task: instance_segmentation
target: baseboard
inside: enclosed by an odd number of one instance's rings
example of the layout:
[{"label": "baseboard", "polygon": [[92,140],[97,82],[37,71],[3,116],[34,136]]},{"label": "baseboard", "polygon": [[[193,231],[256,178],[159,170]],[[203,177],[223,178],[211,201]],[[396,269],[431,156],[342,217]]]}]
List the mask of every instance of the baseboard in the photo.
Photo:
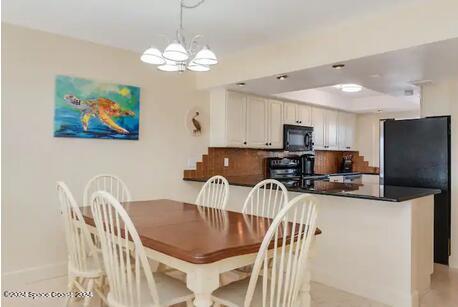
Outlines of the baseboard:
[{"label": "baseboard", "polygon": [[67,271],[67,262],[63,262],[55,264],[51,264],[43,266],[28,268],[27,269],[4,273],[2,277],[3,285],[3,289],[8,288],[15,287],[36,282],[43,280],[51,279],[59,277],[66,275]]}]

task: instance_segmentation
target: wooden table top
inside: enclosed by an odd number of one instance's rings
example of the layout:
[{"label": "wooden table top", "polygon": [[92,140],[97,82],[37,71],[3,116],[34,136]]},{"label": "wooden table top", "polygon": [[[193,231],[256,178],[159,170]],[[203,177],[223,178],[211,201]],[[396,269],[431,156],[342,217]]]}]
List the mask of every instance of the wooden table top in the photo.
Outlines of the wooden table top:
[{"label": "wooden table top", "polygon": [[[267,218],[261,218],[236,212],[206,208],[192,204],[163,199],[159,200],[138,201],[122,203],[136,228],[144,246],[165,254],[191,263],[200,264],[210,263],[230,257],[257,252],[272,220]],[[95,226],[90,207],[83,207],[82,213],[87,224]],[[322,233],[318,228],[315,234]]]}]

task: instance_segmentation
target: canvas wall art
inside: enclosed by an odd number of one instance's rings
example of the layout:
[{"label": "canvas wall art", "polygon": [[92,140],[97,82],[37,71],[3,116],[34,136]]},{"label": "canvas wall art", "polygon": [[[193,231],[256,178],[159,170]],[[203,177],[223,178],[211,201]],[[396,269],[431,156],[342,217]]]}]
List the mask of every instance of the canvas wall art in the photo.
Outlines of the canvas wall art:
[{"label": "canvas wall art", "polygon": [[91,138],[110,139],[115,139],[138,140],[139,136],[139,104],[140,88],[134,86],[104,83],[86,79],[60,75],[56,77],[55,100],[54,137],[61,137]]}]

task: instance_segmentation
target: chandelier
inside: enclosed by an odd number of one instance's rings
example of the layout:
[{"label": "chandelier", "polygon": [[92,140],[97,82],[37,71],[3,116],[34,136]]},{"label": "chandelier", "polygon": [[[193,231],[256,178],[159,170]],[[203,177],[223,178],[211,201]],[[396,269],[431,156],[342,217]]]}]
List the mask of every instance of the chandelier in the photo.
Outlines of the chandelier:
[{"label": "chandelier", "polygon": [[187,69],[191,71],[204,72],[209,71],[211,66],[218,63],[215,53],[207,45],[200,45],[197,41],[204,37],[199,34],[194,36],[189,42],[188,45],[184,34],[183,21],[183,8],[192,9],[197,7],[202,4],[205,0],[201,0],[194,5],[185,5],[183,0],[180,0],[180,14],[179,27],[177,31],[175,40],[169,41],[166,47],[162,53],[158,48],[152,46],[143,52],[140,60],[149,64],[157,65],[158,70],[169,72],[183,72]]}]

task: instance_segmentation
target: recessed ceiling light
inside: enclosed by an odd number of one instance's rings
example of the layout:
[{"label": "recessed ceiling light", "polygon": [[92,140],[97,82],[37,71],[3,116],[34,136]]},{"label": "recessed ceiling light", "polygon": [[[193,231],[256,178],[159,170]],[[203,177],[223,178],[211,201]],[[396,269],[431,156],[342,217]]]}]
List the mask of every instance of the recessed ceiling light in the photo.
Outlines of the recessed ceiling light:
[{"label": "recessed ceiling light", "polygon": [[372,78],[380,78],[381,76],[382,75],[376,73],[369,76]]},{"label": "recessed ceiling light", "polygon": [[415,85],[418,86],[429,84],[433,82],[433,80],[425,79],[420,80],[411,81],[409,82]]},{"label": "recessed ceiling light", "polygon": [[345,64],[336,64],[332,65],[332,69],[333,68],[337,70],[343,69],[345,66]]},{"label": "recessed ceiling light", "polygon": [[236,83],[236,85],[242,87],[246,85],[246,83],[244,82],[238,82],[240,83]]},{"label": "recessed ceiling light", "polygon": [[335,85],[334,87],[339,89],[343,91],[343,92],[347,92],[351,93],[358,92],[362,90],[362,86],[357,84],[337,84],[339,85]]},{"label": "recessed ceiling light", "polygon": [[284,80],[288,78],[288,75],[284,74],[280,75],[279,74],[276,78],[279,80]]}]

